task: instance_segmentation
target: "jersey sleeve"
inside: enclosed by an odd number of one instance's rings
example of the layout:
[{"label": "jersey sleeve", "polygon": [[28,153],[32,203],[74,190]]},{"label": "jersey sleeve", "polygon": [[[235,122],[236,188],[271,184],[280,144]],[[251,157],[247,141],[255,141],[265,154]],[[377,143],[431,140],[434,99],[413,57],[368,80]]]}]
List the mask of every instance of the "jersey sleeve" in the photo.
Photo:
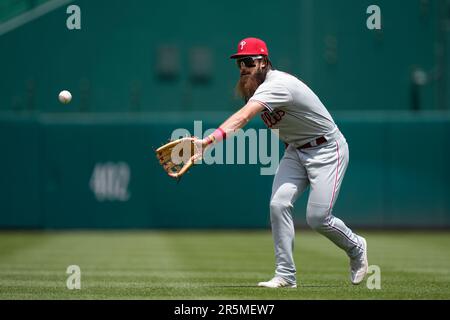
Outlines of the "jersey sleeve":
[{"label": "jersey sleeve", "polygon": [[263,82],[258,88],[254,94],[249,100],[255,101],[261,103],[269,112],[273,112],[277,108],[291,104],[293,100],[290,92],[284,84],[280,83],[272,83],[268,84]]}]

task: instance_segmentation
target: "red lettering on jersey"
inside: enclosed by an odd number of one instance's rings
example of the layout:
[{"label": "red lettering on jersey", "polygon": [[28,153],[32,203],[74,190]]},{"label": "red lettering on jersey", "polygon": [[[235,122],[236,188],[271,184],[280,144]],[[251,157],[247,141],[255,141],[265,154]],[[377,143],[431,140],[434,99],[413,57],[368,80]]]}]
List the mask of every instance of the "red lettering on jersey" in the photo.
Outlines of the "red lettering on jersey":
[{"label": "red lettering on jersey", "polygon": [[267,127],[270,128],[272,127],[270,120],[270,116],[268,112],[265,112],[261,114],[261,117]]},{"label": "red lettering on jersey", "polygon": [[281,110],[277,110],[276,112],[281,118],[285,116],[286,115],[285,111]]},{"label": "red lettering on jersey", "polygon": [[280,122],[285,115],[286,114],[285,111],[281,110],[277,110],[277,111],[271,113],[267,111],[261,114],[261,117],[264,122],[268,128],[271,128],[279,122]]}]

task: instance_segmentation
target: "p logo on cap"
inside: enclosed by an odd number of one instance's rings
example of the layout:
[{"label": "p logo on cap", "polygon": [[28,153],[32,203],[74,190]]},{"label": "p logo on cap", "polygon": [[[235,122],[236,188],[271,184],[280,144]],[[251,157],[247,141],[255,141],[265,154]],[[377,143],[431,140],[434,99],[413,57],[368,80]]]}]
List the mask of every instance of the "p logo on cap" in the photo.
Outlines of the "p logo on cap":
[{"label": "p logo on cap", "polygon": [[237,58],[241,56],[258,55],[264,55],[268,56],[269,53],[266,44],[263,40],[256,38],[246,38],[239,42],[237,50],[237,53],[233,54],[230,58],[232,59]]}]

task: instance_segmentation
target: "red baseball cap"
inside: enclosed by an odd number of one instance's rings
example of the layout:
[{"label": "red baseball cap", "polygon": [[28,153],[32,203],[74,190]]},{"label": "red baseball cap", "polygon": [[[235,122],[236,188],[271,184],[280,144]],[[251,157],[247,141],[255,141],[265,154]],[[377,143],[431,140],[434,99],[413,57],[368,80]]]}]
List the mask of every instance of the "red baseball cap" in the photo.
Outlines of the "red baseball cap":
[{"label": "red baseball cap", "polygon": [[237,49],[237,53],[232,55],[230,58],[232,59],[237,58],[242,56],[263,55],[268,56],[269,53],[266,44],[263,40],[256,38],[245,38],[239,42]]}]

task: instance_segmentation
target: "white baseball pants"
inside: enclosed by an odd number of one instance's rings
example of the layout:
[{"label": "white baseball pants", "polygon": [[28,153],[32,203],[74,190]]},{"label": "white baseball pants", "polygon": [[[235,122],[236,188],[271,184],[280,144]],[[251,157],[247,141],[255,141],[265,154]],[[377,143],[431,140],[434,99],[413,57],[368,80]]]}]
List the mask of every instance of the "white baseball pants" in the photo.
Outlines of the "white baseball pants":
[{"label": "white baseball pants", "polygon": [[309,226],[329,239],[335,244],[346,252],[349,257],[353,257],[360,253],[361,246],[355,234],[339,219],[332,215],[333,207],[336,201],[349,160],[349,149],[345,138],[338,129],[333,138],[320,146],[299,150],[292,146],[287,148],[278,168],[274,179],[270,204],[270,212],[272,232],[274,242],[276,263],[276,275],[282,277],[292,283],[296,283],[296,269],[293,257],[294,239],[295,235],[292,208],[296,200],[305,190],[309,185],[310,189],[306,213],[306,219]]}]

